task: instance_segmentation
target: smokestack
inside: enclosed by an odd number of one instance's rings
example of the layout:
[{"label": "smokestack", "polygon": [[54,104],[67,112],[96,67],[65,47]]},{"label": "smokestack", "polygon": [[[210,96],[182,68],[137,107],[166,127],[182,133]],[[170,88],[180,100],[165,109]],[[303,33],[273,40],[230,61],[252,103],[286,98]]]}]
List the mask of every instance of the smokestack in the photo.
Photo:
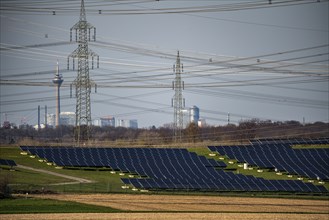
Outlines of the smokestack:
[{"label": "smokestack", "polygon": [[38,130],[42,129],[41,128],[40,123],[40,105],[38,105]]},{"label": "smokestack", "polygon": [[47,128],[47,105],[45,105],[45,128]]},{"label": "smokestack", "polygon": [[60,125],[60,87],[64,80],[63,81],[62,76],[63,75],[59,74],[59,65],[57,60],[56,73],[54,79],[52,80],[53,82],[56,86],[56,127]]}]

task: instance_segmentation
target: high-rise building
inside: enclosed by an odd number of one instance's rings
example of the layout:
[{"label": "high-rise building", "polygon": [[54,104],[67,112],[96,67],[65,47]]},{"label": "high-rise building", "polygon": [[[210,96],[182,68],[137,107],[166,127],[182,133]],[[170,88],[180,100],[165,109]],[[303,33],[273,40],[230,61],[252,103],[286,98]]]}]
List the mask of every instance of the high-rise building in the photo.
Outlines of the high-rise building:
[{"label": "high-rise building", "polygon": [[130,119],[119,119],[118,121],[118,125],[117,127],[133,128],[137,128],[136,129],[138,128],[138,123],[136,119],[128,120]]},{"label": "high-rise building", "polygon": [[191,108],[184,109],[182,110],[183,116],[183,124],[185,128],[191,123],[195,123],[194,124],[199,126],[201,124],[198,124],[203,122],[200,122],[200,115],[199,117],[200,111],[198,107],[194,105],[195,106],[189,107]]},{"label": "high-rise building", "polygon": [[110,116],[106,116],[108,117],[101,117],[100,120],[100,126],[103,127],[108,126],[115,127],[115,118]]},{"label": "high-rise building", "polygon": [[101,120],[99,119],[94,119],[93,122],[93,126],[101,127]]},{"label": "high-rise building", "polygon": [[198,125],[199,117],[199,113],[200,111],[198,107],[194,105],[194,107],[193,105],[190,109],[189,107],[189,120],[190,118],[189,122]]},{"label": "high-rise building", "polygon": [[132,119],[134,120],[130,120],[130,128],[134,128],[137,129],[138,127],[138,123],[136,119]]},{"label": "high-rise building", "polygon": [[75,126],[76,114],[73,112],[61,112],[60,115],[60,124],[63,125],[70,125]]}]

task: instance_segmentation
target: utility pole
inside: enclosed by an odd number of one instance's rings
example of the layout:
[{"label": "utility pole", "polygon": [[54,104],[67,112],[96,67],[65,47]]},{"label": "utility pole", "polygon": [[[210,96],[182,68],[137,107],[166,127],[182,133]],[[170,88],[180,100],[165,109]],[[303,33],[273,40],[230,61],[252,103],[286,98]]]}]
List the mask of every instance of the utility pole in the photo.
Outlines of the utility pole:
[{"label": "utility pole", "polygon": [[181,79],[181,74],[183,71],[183,63],[182,65],[180,61],[179,50],[177,53],[176,64],[174,64],[173,69],[173,70],[175,74],[175,81],[173,81],[173,89],[175,92],[172,102],[172,106],[174,107],[174,119],[173,136],[174,142],[181,142],[182,140],[183,119],[183,109],[185,106],[185,101],[182,96],[182,91],[184,88],[184,83]]},{"label": "utility pole", "polygon": [[78,58],[78,64],[77,77],[74,82],[76,90],[76,118],[75,137],[76,145],[79,146],[83,143],[88,142],[91,137],[91,127],[92,123],[91,118],[91,107],[90,98],[91,88],[92,84],[89,75],[89,58],[93,59],[92,60],[92,70],[94,66],[94,58],[97,57],[97,69],[99,66],[99,56],[88,48],[88,41],[91,41],[91,30],[93,30],[93,35],[92,40],[95,41],[96,39],[96,28],[87,22],[84,4],[84,0],[81,1],[80,17],[79,21],[70,29],[70,41],[72,41],[72,30],[75,30],[75,41],[78,42],[78,48],[69,55],[68,60],[68,70],[69,68],[69,64],[70,56],[73,60],[73,71],[75,68],[75,59]]}]

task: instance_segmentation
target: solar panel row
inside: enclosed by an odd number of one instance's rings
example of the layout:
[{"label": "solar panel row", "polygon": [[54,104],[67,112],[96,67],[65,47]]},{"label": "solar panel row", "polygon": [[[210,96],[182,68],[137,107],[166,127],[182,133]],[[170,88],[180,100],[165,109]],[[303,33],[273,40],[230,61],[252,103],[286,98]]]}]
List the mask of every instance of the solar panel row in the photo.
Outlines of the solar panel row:
[{"label": "solar panel row", "polygon": [[251,144],[288,144],[292,145],[301,144],[329,144],[329,138],[321,138],[313,139],[309,138],[297,139],[284,139],[272,138],[268,138],[266,139],[259,139],[251,140]]},{"label": "solar panel row", "polygon": [[[59,166],[86,167],[107,167],[117,170],[129,172],[136,172],[142,175],[146,175],[151,172],[145,172],[146,167],[139,166],[139,164],[144,164],[146,160],[152,159],[156,162],[158,159],[162,160],[171,156],[179,158],[176,159],[181,159],[181,157],[186,157],[186,155],[190,155],[193,159],[197,158],[204,167],[226,167],[225,163],[220,161],[216,161],[213,159],[207,159],[203,156],[197,156],[197,154],[189,152],[185,149],[160,149],[138,148],[89,148],[67,147],[47,147],[21,146],[22,151],[27,151],[31,154],[36,155],[40,158],[45,158],[48,162],[52,162]],[[152,169],[148,170],[152,172]]]},{"label": "solar panel row", "polygon": [[257,178],[253,179],[249,177],[245,177],[239,176],[232,179],[203,179],[203,181],[193,180],[169,179],[122,179],[125,184],[132,184],[134,187],[144,189],[169,189],[192,190],[197,190],[226,191],[264,191],[271,192],[269,191],[282,192],[328,192],[323,186],[318,186],[300,181],[294,180],[266,180],[262,178]]},{"label": "solar panel row", "polygon": [[242,191],[282,191],[305,192],[328,192],[323,186],[317,186],[310,183],[306,183],[296,180],[267,180],[224,171],[216,168],[225,168],[225,163],[206,158],[198,155],[185,149],[129,148],[85,148],[63,147],[32,147],[21,147],[22,150],[29,152],[54,163],[60,166],[80,166],[103,167],[109,167],[115,170],[119,170],[124,172],[135,173],[146,178],[123,178],[122,181],[126,184],[130,184],[137,188],[146,189],[195,189],[199,190]]},{"label": "solar panel row", "polygon": [[[321,178],[319,179],[325,180],[329,179],[329,148],[293,149],[289,143],[272,143],[270,144],[257,144],[249,145],[227,146],[209,146],[210,151],[216,151],[221,155],[227,155],[229,158],[238,160],[239,162],[246,163],[253,166],[257,166],[263,168],[275,168],[280,171],[285,171],[291,174],[307,177],[314,179]],[[321,144],[318,142],[312,141],[314,143]],[[321,143],[323,145],[323,139]]]},{"label": "solar panel row", "polygon": [[17,165],[14,160],[2,159],[0,159],[0,165],[11,166],[11,167],[16,166],[17,166]]}]

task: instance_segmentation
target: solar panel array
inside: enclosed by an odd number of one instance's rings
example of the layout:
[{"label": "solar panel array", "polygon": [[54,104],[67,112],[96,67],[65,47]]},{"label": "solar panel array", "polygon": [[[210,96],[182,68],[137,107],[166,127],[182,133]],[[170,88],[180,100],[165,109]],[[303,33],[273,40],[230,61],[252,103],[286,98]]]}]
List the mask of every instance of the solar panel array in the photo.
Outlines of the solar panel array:
[{"label": "solar panel array", "polygon": [[0,159],[0,165],[11,166],[11,167],[16,166],[17,166],[17,165],[14,160],[2,159]]},{"label": "solar panel array", "polygon": [[324,144],[329,144],[329,139],[323,139],[308,141],[303,140],[287,141],[273,140],[264,140],[260,142],[254,142],[250,145],[224,146],[209,146],[210,151],[216,151],[221,155],[225,155],[242,163],[247,163],[252,166],[257,166],[263,168],[273,168],[282,171],[288,172],[289,174],[298,175],[302,177],[307,177],[313,179],[319,178],[323,180],[329,180],[329,148],[303,148],[293,149],[290,145],[297,144],[315,144],[319,145]]},{"label": "solar panel array", "polygon": [[129,148],[87,148],[65,147],[21,147],[22,150],[38,156],[54,163],[59,166],[106,167],[124,172],[138,174],[139,178],[122,178],[123,183],[132,185],[136,188],[152,190],[157,189],[189,190],[234,191],[274,191],[309,192],[327,192],[325,187],[303,182],[298,180],[267,180],[260,178],[227,172],[222,169],[227,166],[223,162],[205,158],[185,149]]},{"label": "solar panel array", "polygon": [[130,148],[92,148],[70,147],[45,147],[25,146],[21,146],[21,149],[46,160],[54,163],[58,166],[83,167],[106,167],[111,168],[114,170],[120,170],[124,172],[137,173],[143,176],[147,176],[151,173],[151,176],[157,176],[157,173],[152,169],[142,166],[152,158],[155,165],[158,160],[169,160],[173,157],[177,157],[179,159],[189,157],[193,160],[196,160],[205,167],[226,167],[225,163],[220,161],[216,161],[213,159],[207,159],[203,156],[198,156],[196,153],[190,152],[185,149],[170,149]]},{"label": "solar panel array", "polygon": [[313,145],[324,144],[328,144],[329,142],[329,138],[321,138],[313,139],[309,138],[295,139],[281,139],[271,138],[268,138],[264,139],[260,139],[250,140],[251,144],[283,144],[298,145],[298,144],[302,145],[309,144]]}]

